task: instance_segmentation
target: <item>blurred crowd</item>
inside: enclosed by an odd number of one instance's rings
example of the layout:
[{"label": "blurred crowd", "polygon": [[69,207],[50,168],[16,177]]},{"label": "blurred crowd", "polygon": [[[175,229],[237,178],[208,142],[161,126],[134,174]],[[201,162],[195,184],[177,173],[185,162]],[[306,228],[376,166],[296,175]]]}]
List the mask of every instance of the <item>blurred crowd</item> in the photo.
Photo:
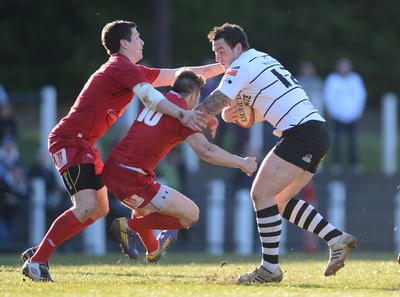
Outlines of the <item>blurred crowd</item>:
[{"label": "blurred crowd", "polygon": [[29,219],[30,197],[30,180],[34,177],[40,177],[44,179],[47,194],[46,203],[47,217],[55,216],[62,207],[64,191],[58,177],[50,164],[48,154],[38,154],[36,161],[34,164],[28,166],[21,161],[20,151],[18,143],[18,126],[13,109],[6,91],[0,83],[0,206],[0,251],[11,251],[15,250],[15,243],[19,241],[22,245],[27,239],[27,223]]}]

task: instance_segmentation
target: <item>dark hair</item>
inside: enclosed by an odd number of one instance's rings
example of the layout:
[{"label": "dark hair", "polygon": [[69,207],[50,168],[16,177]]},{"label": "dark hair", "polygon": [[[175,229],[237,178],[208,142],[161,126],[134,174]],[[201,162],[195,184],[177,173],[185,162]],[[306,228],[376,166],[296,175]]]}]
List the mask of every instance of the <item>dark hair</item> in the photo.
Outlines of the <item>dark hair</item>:
[{"label": "dark hair", "polygon": [[248,50],[250,47],[248,42],[246,33],[244,31],[239,25],[226,23],[221,26],[215,26],[208,34],[208,38],[210,42],[215,41],[223,38],[232,50],[239,42],[241,44],[244,51]]},{"label": "dark hair", "polygon": [[189,69],[185,68],[184,68],[177,74],[174,80],[171,85],[171,90],[172,90],[184,96],[191,94],[191,93],[200,91],[200,88],[204,85],[206,81],[205,79],[202,75],[198,75],[193,71]]},{"label": "dark hair", "polygon": [[132,29],[137,27],[135,23],[130,21],[116,20],[105,25],[102,31],[101,38],[102,43],[108,54],[111,55],[118,52],[120,49],[120,40],[122,39],[126,40],[130,42],[131,41]]}]

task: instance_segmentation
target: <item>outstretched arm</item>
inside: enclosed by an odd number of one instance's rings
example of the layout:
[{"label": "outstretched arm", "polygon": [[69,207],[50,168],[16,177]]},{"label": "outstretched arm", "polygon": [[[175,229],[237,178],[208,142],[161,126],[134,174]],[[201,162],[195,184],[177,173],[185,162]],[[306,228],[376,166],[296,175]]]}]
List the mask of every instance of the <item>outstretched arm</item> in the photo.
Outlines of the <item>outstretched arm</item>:
[{"label": "outstretched arm", "polygon": [[184,67],[172,69],[162,68],[156,80],[151,84],[155,87],[170,86],[176,76],[177,72],[184,68],[192,69],[197,75],[201,75],[205,78],[208,79],[223,73],[225,72],[219,63],[211,64],[202,66],[198,66]]},{"label": "outstretched arm", "polygon": [[133,92],[137,95],[144,105],[150,109],[166,114],[178,119],[182,124],[194,130],[201,131],[201,128],[207,126],[207,120],[203,117],[201,112],[192,110],[185,110],[172,103],[164,97],[162,93],[155,89],[151,84],[147,83],[142,83],[137,85],[133,88]]},{"label": "outstretched arm", "polygon": [[210,163],[221,166],[225,166],[235,168],[239,168],[250,177],[257,169],[257,163],[255,157],[247,157],[243,158],[232,154],[228,152],[216,145],[209,142],[203,134],[199,133],[195,133],[190,135],[186,140],[198,156],[204,160]]}]

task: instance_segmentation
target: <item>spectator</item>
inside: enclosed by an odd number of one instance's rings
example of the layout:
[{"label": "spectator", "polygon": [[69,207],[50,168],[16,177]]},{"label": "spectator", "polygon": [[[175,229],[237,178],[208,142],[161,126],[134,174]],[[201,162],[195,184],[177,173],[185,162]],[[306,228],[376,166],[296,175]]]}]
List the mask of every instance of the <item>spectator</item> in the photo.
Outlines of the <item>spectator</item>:
[{"label": "spectator", "polygon": [[0,82],[0,106],[2,106],[9,103],[9,98],[7,93],[2,84]]},{"label": "spectator", "polygon": [[362,169],[357,158],[357,134],[356,127],[364,111],[366,100],[366,91],[361,77],[357,73],[353,72],[353,65],[349,58],[341,58],[337,60],[336,68],[336,72],[332,73],[327,77],[324,88],[325,105],[327,114],[331,119],[333,123],[333,163],[331,169],[332,174],[338,174],[342,172],[341,147],[341,143],[343,139],[343,133],[347,134],[348,154],[350,169],[352,173],[356,174],[360,173]]},{"label": "spectator", "polygon": [[0,139],[3,139],[6,135],[10,135],[14,137],[18,136],[17,135],[17,124],[14,115],[12,107],[9,103],[5,103],[7,104],[0,104]]},{"label": "spectator", "polygon": [[1,166],[3,166],[7,169],[11,168],[14,165],[20,160],[19,148],[18,147],[16,141],[14,137],[10,135],[5,135],[1,141],[0,152],[0,162]]},{"label": "spectator", "polygon": [[304,61],[300,67],[300,74],[297,78],[298,81],[307,94],[310,100],[321,115],[323,116],[324,112],[323,91],[323,82],[322,78],[317,75],[314,63],[310,61]]},{"label": "spectator", "polygon": [[18,227],[17,221],[26,216],[20,213],[24,211],[27,204],[29,191],[27,178],[24,167],[18,163],[14,163],[8,170],[3,171],[4,174],[0,180],[0,205],[1,203],[0,212],[0,250],[10,250],[12,247],[12,241],[15,239],[14,236],[20,232],[14,232],[14,228]]}]

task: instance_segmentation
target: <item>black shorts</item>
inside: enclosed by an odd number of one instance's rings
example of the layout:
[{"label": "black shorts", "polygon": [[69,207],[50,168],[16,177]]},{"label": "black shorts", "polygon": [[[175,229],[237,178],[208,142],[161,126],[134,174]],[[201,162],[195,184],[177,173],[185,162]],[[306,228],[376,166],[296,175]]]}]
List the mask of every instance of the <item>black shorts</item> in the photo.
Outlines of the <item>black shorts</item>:
[{"label": "black shorts", "polygon": [[331,137],[326,123],[319,121],[309,121],[305,123],[287,130],[283,131],[282,135],[273,149],[274,153],[283,159],[303,169],[312,173],[315,173],[328,151],[331,143]]},{"label": "black shorts", "polygon": [[65,186],[71,196],[72,196],[76,193],[81,190],[88,189],[92,189],[97,190],[101,189],[104,185],[100,175],[95,173],[95,167],[93,163],[83,163],[85,164],[80,164],[71,167],[62,172],[61,176]]}]

